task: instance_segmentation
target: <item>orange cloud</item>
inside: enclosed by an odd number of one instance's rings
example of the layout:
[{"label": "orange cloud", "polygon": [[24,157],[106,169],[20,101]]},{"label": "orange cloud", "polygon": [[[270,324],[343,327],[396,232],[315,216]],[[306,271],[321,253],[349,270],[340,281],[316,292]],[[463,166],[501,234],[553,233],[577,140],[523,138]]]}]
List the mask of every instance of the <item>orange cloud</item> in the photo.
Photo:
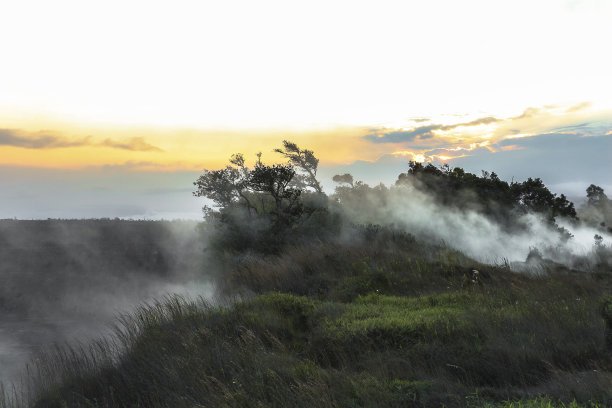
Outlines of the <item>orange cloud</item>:
[{"label": "orange cloud", "polygon": [[517,150],[521,150],[525,148],[524,147],[515,145],[508,145],[506,146],[502,146],[499,148],[503,151]]},{"label": "orange cloud", "polygon": [[[179,129],[175,128],[98,125],[43,121],[25,121],[0,119],[0,165],[4,164],[62,168],[80,168],[90,166],[120,166],[126,163],[151,163],[145,167],[157,166],[161,169],[169,168],[190,170],[219,168],[227,165],[230,155],[242,152],[250,165],[258,152],[262,152],[264,162],[271,163],[283,161],[282,157],[272,151],[285,139],[294,141],[301,147],[313,150],[323,166],[351,163],[358,160],[374,161],[386,154],[404,155],[414,160],[447,160],[469,154],[472,150],[483,148],[493,152],[513,149],[508,146],[501,147],[500,142],[507,139],[529,137],[549,132],[572,131],[571,126],[580,123],[588,123],[596,118],[587,107],[587,103],[569,106],[530,107],[518,116],[503,117],[488,115],[454,117],[455,124],[446,122],[447,117],[436,119],[406,119],[406,127],[338,127],[303,129],[264,129],[242,130],[214,129]],[[605,129],[598,134],[612,135],[612,131]],[[598,112],[599,117],[603,117],[606,112]],[[43,133],[38,129],[51,129]]]}]

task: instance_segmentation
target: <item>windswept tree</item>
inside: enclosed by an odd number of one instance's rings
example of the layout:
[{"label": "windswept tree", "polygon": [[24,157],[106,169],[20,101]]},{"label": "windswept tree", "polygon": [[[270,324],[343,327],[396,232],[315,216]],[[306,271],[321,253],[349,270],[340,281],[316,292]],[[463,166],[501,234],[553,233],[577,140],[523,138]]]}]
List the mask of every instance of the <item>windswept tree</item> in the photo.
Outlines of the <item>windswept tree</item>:
[{"label": "windswept tree", "polygon": [[352,175],[348,173],[346,173],[342,175],[334,175],[332,179],[335,182],[341,184],[347,184],[351,186],[352,188],[354,185],[354,180]]},{"label": "windswept tree", "polygon": [[[232,207],[240,206],[245,207],[250,214],[256,210],[249,197],[250,193],[250,171],[245,165],[245,161],[242,154],[234,154],[230,160],[231,164],[222,169],[216,170],[204,170],[203,172],[193,184],[197,187],[193,195],[199,197],[205,197],[213,201],[214,205],[221,209],[228,209]],[[205,211],[210,211],[210,208],[204,207]]]},{"label": "windswept tree", "polygon": [[322,188],[316,177],[318,167],[319,159],[315,157],[313,151],[305,149],[300,149],[295,143],[285,140],[284,140],[282,149],[278,148],[273,151],[279,153],[289,160],[289,163],[302,172],[296,179],[297,183],[302,183],[305,187],[309,187],[315,190],[319,194],[323,194]]},{"label": "windswept tree", "polygon": [[[218,225],[224,232],[225,243],[241,248],[262,247],[268,250],[278,247],[288,236],[288,232],[297,229],[311,227],[316,220],[325,218],[326,205],[319,205],[318,201],[327,201],[315,177],[318,161],[311,150],[301,149],[293,143],[284,141],[284,150],[276,149],[285,153],[290,159],[288,164],[265,165],[262,161],[260,152],[252,168],[247,167],[243,154],[234,154],[225,168],[217,170],[205,170],[194,183],[196,189],[193,194],[199,197],[206,197],[214,203],[213,208],[204,206],[206,217],[220,221]],[[312,194],[304,201],[303,192],[306,187],[311,187],[320,194]],[[299,180],[298,168],[303,172],[303,181]]]}]

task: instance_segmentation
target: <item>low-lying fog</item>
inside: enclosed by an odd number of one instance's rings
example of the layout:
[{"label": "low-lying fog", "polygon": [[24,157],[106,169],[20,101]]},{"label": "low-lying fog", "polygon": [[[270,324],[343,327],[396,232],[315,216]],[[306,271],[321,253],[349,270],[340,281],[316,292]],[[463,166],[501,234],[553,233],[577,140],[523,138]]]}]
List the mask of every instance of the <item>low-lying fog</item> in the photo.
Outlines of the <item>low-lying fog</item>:
[{"label": "low-lying fog", "polygon": [[191,296],[212,296],[212,287],[205,277],[203,241],[197,222],[189,221],[156,222],[99,220],[64,220],[30,221],[0,220],[0,374],[0,382],[17,382],[26,362],[30,360],[34,351],[58,343],[95,338],[107,331],[117,314],[131,311],[137,304],[171,293],[179,293]]},{"label": "low-lying fog", "polygon": [[[117,314],[132,311],[137,304],[172,293],[212,297],[214,289],[210,267],[204,246],[208,239],[198,221],[52,220],[41,221],[0,220],[0,381],[17,381],[24,365],[39,348],[76,339],[85,341],[105,333]],[[556,220],[574,236],[564,240],[556,227],[532,214],[516,215],[503,225],[482,214],[473,200],[456,207],[444,206],[415,186],[408,184],[403,186],[368,188],[348,194],[332,211],[341,211],[345,225],[373,223],[401,227],[419,239],[442,243],[482,262],[489,263],[509,262],[514,269],[534,270],[534,265],[524,263],[535,247],[545,258],[579,269],[587,270],[597,257],[606,256],[596,261],[611,264],[610,251],[597,251],[612,244],[612,236],[603,229],[590,228],[580,223]],[[351,235],[339,233],[337,239],[342,240]],[[602,238],[598,241],[594,239],[596,234]]]}]

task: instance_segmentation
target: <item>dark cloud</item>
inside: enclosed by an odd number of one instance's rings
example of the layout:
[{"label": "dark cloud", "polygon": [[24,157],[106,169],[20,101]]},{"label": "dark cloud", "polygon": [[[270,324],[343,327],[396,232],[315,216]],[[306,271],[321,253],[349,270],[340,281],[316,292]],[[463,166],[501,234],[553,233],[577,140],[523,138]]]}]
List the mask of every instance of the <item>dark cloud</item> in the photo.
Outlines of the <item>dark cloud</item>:
[{"label": "dark cloud", "polygon": [[0,145],[26,148],[33,149],[46,149],[84,146],[91,144],[91,137],[84,137],[86,138],[72,140],[53,135],[43,134],[36,134],[30,135],[20,131],[12,129],[0,129]]},{"label": "dark cloud", "polygon": [[435,136],[433,131],[438,130],[449,130],[460,127],[466,127],[494,123],[502,120],[492,117],[483,117],[470,122],[461,123],[450,125],[444,125],[436,124],[417,127],[411,130],[401,131],[396,130],[388,131],[385,129],[371,129],[371,133],[365,136],[366,139],[375,143],[399,143],[410,142],[418,139],[421,140],[431,138]]},{"label": "dark cloud", "polygon": [[429,126],[423,126],[407,131],[399,131],[379,132],[368,134],[364,138],[375,143],[400,143],[413,141],[416,139],[427,139],[434,136],[432,131],[440,129],[441,125],[431,125]]},{"label": "dark cloud", "polygon": [[15,129],[0,129],[0,146],[9,146],[32,149],[48,149],[87,146],[103,146],[134,151],[163,151],[163,150],[146,142],[144,138],[140,137],[135,137],[122,141],[118,141],[111,139],[106,139],[101,143],[97,143],[93,141],[91,136],[75,139],[71,139],[43,132],[31,133]]},{"label": "dark cloud", "polygon": [[100,144],[103,146],[134,151],[157,151],[161,152],[163,150],[155,146],[148,143],[141,137],[134,137],[123,141],[118,141],[110,139],[105,140]]},{"label": "dark cloud", "polygon": [[492,117],[483,117],[470,122],[462,123],[451,125],[441,126],[440,129],[444,130],[448,130],[453,129],[459,127],[464,127],[475,126],[484,124],[488,124],[498,122],[503,120]]}]

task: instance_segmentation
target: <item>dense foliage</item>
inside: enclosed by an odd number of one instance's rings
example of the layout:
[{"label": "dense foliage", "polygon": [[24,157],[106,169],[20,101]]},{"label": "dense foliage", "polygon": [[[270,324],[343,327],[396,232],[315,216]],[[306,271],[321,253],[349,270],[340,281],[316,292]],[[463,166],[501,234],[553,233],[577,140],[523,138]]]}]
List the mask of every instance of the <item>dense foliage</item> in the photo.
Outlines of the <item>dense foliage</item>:
[{"label": "dense foliage", "polygon": [[334,230],[334,222],[330,219],[327,210],[327,200],[316,177],[318,162],[312,151],[301,149],[292,142],[284,141],[283,149],[274,150],[288,159],[288,164],[267,165],[262,162],[260,152],[253,168],[248,168],[243,154],[235,154],[230,160],[230,164],[223,169],[206,171],[195,181],[196,190],[193,195],[209,198],[215,207],[204,207],[205,215],[209,222],[215,223],[220,232],[215,244],[220,248],[240,250],[253,249],[263,252],[271,253],[279,251],[282,246],[299,240],[312,238],[312,234],[316,235],[327,234]]},{"label": "dense foliage", "polygon": [[514,217],[518,214],[531,212],[543,215],[552,223],[556,217],[576,218],[576,212],[573,204],[562,194],[558,196],[550,191],[539,178],[534,179],[530,178],[522,182],[513,182],[509,183],[500,179],[495,172],[483,171],[480,177],[457,167],[451,170],[449,166],[437,167],[430,163],[426,164],[410,161],[408,172],[400,174],[396,183],[415,182],[419,188],[433,195],[443,204],[449,206],[474,206],[483,213],[506,225],[510,225]]}]

